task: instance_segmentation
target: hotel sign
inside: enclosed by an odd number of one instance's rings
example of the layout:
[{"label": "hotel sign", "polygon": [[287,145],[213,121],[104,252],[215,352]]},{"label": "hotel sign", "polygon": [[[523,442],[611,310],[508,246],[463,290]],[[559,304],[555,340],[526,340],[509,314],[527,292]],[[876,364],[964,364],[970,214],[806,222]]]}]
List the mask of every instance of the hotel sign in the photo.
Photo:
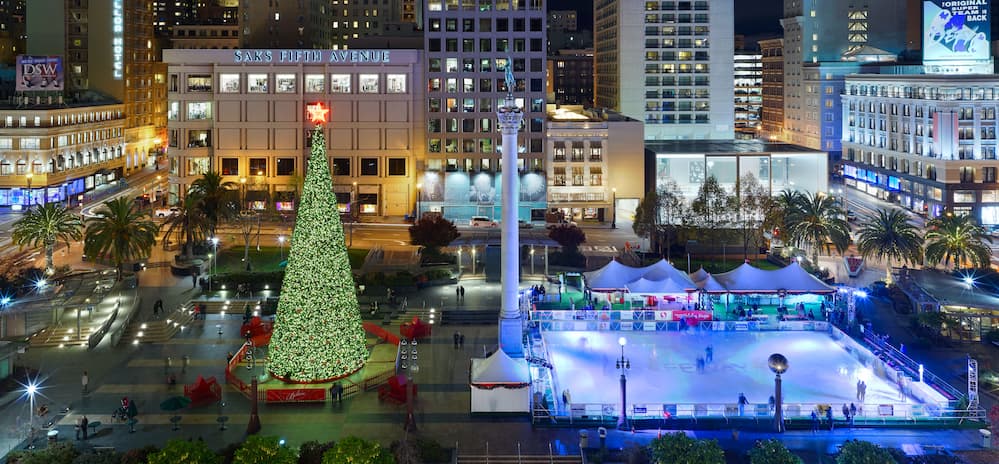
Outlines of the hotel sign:
[{"label": "hotel sign", "polygon": [[294,64],[377,64],[390,63],[390,50],[309,50],[305,49],[287,50],[247,50],[232,50],[232,63],[261,63]]},{"label": "hotel sign", "polygon": [[112,0],[112,6],[111,10],[112,18],[112,75],[115,80],[121,80],[123,76],[124,39],[123,36],[124,18],[123,9],[123,0]]}]

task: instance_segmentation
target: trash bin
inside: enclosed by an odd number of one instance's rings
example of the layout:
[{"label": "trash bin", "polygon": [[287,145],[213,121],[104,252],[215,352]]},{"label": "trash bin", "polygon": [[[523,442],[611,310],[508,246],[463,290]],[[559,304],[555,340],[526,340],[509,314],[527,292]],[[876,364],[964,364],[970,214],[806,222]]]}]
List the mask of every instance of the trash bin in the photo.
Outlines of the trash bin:
[{"label": "trash bin", "polygon": [[588,448],[588,430],[583,429],[585,430],[580,430],[578,434],[579,438],[579,444],[580,448]]},{"label": "trash bin", "polygon": [[991,431],[986,429],[980,429],[979,432],[982,438],[982,446],[987,449],[991,447]]}]

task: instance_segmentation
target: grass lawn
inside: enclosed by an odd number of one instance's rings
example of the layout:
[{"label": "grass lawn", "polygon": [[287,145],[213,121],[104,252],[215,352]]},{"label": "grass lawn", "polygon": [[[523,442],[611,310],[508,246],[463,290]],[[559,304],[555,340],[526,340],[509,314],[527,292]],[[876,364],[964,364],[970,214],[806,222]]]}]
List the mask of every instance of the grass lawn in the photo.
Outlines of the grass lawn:
[{"label": "grass lawn", "polygon": [[[289,247],[284,247],[283,256],[280,247],[270,247],[262,246],[258,252],[256,246],[251,244],[249,251],[249,258],[254,272],[271,272],[283,269],[281,263],[288,258]],[[242,261],[244,254],[244,246],[237,246],[221,250],[217,266],[218,274],[245,272],[245,265]],[[358,269],[362,265],[369,249],[348,249],[348,255],[352,269]]]}]

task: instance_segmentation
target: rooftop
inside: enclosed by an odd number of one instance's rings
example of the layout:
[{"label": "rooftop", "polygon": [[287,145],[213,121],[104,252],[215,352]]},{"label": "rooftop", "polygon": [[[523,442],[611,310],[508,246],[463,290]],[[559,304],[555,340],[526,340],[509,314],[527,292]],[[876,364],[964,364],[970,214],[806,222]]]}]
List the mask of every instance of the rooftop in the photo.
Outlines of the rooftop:
[{"label": "rooftop", "polygon": [[935,298],[941,305],[999,310],[999,299],[995,294],[980,286],[966,284],[963,280],[948,273],[934,270],[909,270],[910,275],[922,290]]},{"label": "rooftop", "polygon": [[601,122],[607,121],[612,122],[638,121],[615,111],[599,108],[585,108],[580,105],[553,105],[549,104],[547,112],[549,120],[555,122],[569,122],[578,121]]},{"label": "rooftop", "polygon": [[792,144],[776,143],[754,139],[750,140],[649,140],[645,141],[645,148],[659,154],[698,154],[753,153],[824,153],[824,152]]}]

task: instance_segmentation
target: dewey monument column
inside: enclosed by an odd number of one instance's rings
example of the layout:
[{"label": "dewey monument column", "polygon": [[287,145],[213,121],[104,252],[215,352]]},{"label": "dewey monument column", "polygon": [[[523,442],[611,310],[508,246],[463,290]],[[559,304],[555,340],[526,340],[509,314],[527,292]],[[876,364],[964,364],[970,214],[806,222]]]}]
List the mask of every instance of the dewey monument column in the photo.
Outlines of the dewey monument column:
[{"label": "dewey monument column", "polygon": [[502,199],[501,230],[501,277],[502,295],[499,325],[499,339],[501,349],[512,358],[523,358],[522,325],[519,306],[518,294],[520,271],[520,255],[518,215],[519,205],[519,181],[517,161],[518,147],[518,134],[523,118],[522,109],[516,106],[512,92],[515,86],[515,80],[512,73],[512,60],[508,60],[505,79],[507,93],[503,106],[497,110],[498,124],[502,137],[501,179]]}]

